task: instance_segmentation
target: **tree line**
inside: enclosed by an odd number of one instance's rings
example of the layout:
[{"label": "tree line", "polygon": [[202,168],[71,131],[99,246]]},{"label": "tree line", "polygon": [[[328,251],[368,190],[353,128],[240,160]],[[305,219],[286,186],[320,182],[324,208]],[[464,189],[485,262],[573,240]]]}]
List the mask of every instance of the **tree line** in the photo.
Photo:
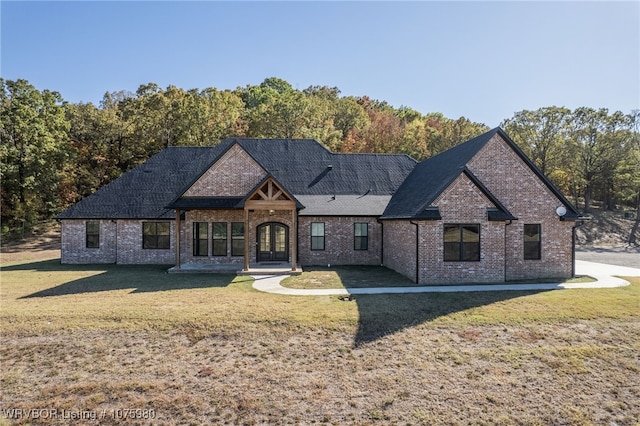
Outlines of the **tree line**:
[{"label": "tree line", "polygon": [[[0,140],[1,217],[3,234],[17,229],[23,230],[54,215],[169,146],[211,146],[228,137],[287,138],[314,138],[335,152],[405,153],[421,161],[488,130],[487,126],[464,117],[452,119],[437,113],[423,114],[405,106],[396,108],[385,102],[367,97],[341,96],[337,87],[312,86],[300,91],[280,78],[267,78],[260,84],[225,91],[212,88],[186,90],[173,86],[164,89],[153,83],[141,85],[135,93],[123,91],[106,93],[99,105],[66,102],[58,92],[38,89],[25,80],[5,80],[0,78]],[[556,185],[588,213],[596,199],[610,210],[624,205],[640,209],[640,111],[610,113],[607,109],[546,107],[533,111],[520,111],[501,123],[502,127]]]}]

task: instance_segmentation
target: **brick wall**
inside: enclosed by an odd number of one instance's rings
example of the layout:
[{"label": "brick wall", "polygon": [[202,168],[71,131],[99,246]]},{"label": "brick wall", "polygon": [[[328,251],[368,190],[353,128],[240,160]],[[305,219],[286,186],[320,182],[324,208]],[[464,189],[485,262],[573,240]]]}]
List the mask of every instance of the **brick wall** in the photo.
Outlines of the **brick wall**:
[{"label": "brick wall", "polygon": [[407,220],[383,221],[384,243],[384,255],[383,264],[387,267],[407,277],[415,282],[416,278],[416,226],[412,224]]},{"label": "brick wall", "polygon": [[116,228],[116,224],[110,220],[100,220],[99,248],[86,248],[86,220],[61,220],[61,263],[66,264],[112,263],[116,263],[116,246],[115,242]]},{"label": "brick wall", "polygon": [[[573,222],[560,221],[554,210],[562,203],[538,178],[511,148],[496,134],[467,166],[518,220],[506,227],[507,239],[507,280],[538,278],[564,278],[572,276],[572,232]],[[524,260],[523,224],[540,224],[542,229],[542,258],[538,260]]]},{"label": "brick wall", "polygon": [[86,220],[61,220],[61,232],[62,254],[61,263],[68,264],[110,263],[129,264],[171,264],[175,261],[174,234],[174,221],[162,221],[170,223],[171,231],[171,243],[169,249],[142,249],[142,234],[143,220],[100,220],[100,237],[99,248],[86,248]]},{"label": "brick wall", "polygon": [[[300,216],[299,221],[299,260],[301,265],[378,265],[382,263],[381,254],[381,226],[376,217],[348,217],[326,216]],[[312,222],[321,222],[325,224],[325,250],[311,250],[311,226]],[[368,223],[368,250],[354,250],[354,223]]]},{"label": "brick wall", "polygon": [[244,196],[252,189],[266,176],[266,172],[238,145],[234,145],[207,171],[184,193],[184,196]]},{"label": "brick wall", "polygon": [[[487,220],[487,208],[494,206],[466,175],[462,174],[434,201],[433,205],[439,207],[443,219],[438,221],[419,221],[419,284],[441,284],[487,282],[504,282],[504,222],[491,222]],[[444,224],[480,224],[480,261],[444,261]]]}]

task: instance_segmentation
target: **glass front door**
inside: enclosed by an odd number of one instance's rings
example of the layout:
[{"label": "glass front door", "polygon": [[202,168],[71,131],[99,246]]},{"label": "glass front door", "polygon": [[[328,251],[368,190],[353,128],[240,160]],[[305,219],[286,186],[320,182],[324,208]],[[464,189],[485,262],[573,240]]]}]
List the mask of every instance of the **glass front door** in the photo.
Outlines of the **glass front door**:
[{"label": "glass front door", "polygon": [[258,230],[257,239],[258,243],[257,260],[259,262],[272,261],[288,261],[288,226],[278,223],[272,222],[259,225]]}]

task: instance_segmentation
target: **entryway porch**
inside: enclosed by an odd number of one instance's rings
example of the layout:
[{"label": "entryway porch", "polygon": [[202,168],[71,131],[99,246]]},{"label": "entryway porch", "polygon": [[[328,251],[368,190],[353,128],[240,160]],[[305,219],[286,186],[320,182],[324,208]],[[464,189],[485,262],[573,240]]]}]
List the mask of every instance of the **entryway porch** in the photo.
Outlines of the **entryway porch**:
[{"label": "entryway porch", "polygon": [[208,264],[200,263],[187,263],[181,264],[179,268],[175,266],[167,270],[168,273],[234,273],[238,275],[300,275],[303,271],[299,264],[293,272],[291,263],[287,262],[261,262],[250,264],[247,270],[243,270],[243,265],[235,263]]}]

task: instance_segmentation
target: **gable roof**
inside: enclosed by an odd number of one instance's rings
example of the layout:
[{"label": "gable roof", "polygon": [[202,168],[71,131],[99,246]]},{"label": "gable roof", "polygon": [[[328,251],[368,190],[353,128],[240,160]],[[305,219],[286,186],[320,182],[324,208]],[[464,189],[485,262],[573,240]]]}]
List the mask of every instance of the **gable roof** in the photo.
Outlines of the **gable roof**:
[{"label": "gable roof", "polygon": [[405,218],[420,218],[423,211],[430,207],[431,203],[462,173],[466,165],[495,134],[497,129],[492,130],[419,163],[400,186],[391,199],[382,217],[386,219]]},{"label": "gable roof", "polygon": [[[242,197],[181,197],[193,184],[236,143],[241,147],[272,177],[288,192],[296,198],[300,195],[332,196],[341,195],[385,195],[390,197],[414,168],[417,162],[409,156],[392,154],[343,154],[330,152],[314,139],[268,139],[230,138],[213,147],[169,147],[58,215],[57,219],[124,218],[137,218],[144,219],[161,218],[168,219],[173,218],[173,208],[222,208],[241,207]],[[346,204],[337,209],[346,214],[358,214],[357,206],[351,205],[345,197]],[[378,215],[383,212],[376,202]],[[339,202],[331,206],[334,210]]]},{"label": "gable roof", "polygon": [[144,163],[125,173],[121,176],[75,204],[55,217],[59,219],[97,219],[102,218],[123,219],[128,218],[151,219],[167,219],[174,218],[174,212],[166,207],[175,197],[177,193],[181,193],[188,184],[199,176],[205,167],[226,150],[228,143],[224,142],[214,147],[169,147],[150,158]]},{"label": "gable roof", "polygon": [[496,205],[497,211],[490,212],[489,216],[495,220],[511,220],[515,219],[500,202],[466,167],[469,162],[497,133],[534,173],[566,207],[568,212],[564,219],[571,220],[580,217],[579,213],[551,182],[542,173],[515,143],[508,136],[501,128],[497,127],[489,131],[419,163],[400,186],[391,199],[381,218],[382,219],[394,219],[405,218],[414,219],[437,218],[431,205],[444,190],[449,187],[460,174],[465,173],[470,176],[475,185]]}]

